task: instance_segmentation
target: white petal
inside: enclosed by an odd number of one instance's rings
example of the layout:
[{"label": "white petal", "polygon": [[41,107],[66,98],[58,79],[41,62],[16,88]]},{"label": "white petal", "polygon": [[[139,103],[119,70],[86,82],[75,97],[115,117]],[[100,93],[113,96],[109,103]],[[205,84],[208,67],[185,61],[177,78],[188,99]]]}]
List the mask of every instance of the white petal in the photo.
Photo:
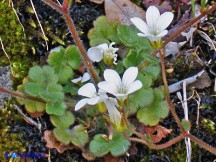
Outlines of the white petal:
[{"label": "white petal", "polygon": [[90,60],[94,62],[100,62],[103,58],[103,52],[100,48],[94,47],[92,47],[88,49],[87,54]]},{"label": "white petal", "polygon": [[116,105],[117,103],[112,100],[107,99],[107,100],[104,101],[105,104],[108,110],[109,116],[112,122],[118,126],[120,125],[120,122],[122,117],[119,111],[117,110]]},{"label": "white petal", "polygon": [[146,37],[151,41],[156,41],[162,38],[160,37],[162,36],[158,36],[150,35]]},{"label": "white petal", "polygon": [[91,98],[87,101],[87,104],[92,105],[93,105],[97,104],[100,100],[101,98],[99,96],[95,96],[97,97]]},{"label": "white petal", "polygon": [[122,81],[124,87],[127,88],[134,82],[138,74],[138,68],[136,67],[131,67],[129,68],[125,71],[125,72],[123,76]]},{"label": "white petal", "polygon": [[128,89],[127,95],[128,94],[130,94],[138,90],[143,86],[141,81],[137,80],[136,81],[132,83]]},{"label": "white petal", "polygon": [[138,33],[137,35],[141,37],[147,37],[152,36],[152,34],[148,34]]},{"label": "white petal", "polygon": [[75,111],[79,110],[80,109],[87,104],[87,101],[90,100],[86,98],[81,100],[75,105]]},{"label": "white petal", "polygon": [[108,47],[109,49],[108,44],[104,43],[105,44],[98,45],[97,48],[99,48],[104,51],[108,49]]},{"label": "white petal", "polygon": [[148,25],[145,23],[147,22],[145,22],[141,19],[137,17],[133,17],[135,18],[131,18],[130,20],[140,31],[144,33],[148,33],[149,32]]},{"label": "white petal", "polygon": [[104,79],[108,82],[112,83],[115,87],[121,85],[121,79],[118,73],[114,70],[110,69],[106,69],[104,72]]},{"label": "white petal", "polygon": [[82,78],[81,81],[82,83],[87,81],[90,80],[90,75],[87,71],[86,73],[84,73]]},{"label": "white petal", "polygon": [[103,82],[98,83],[98,87],[102,90],[111,94],[115,95],[117,91],[117,87],[118,89],[117,85],[111,83],[106,81],[101,81]]},{"label": "white petal", "polygon": [[157,37],[161,37],[165,36],[168,32],[168,30],[164,30],[158,34]]},{"label": "white petal", "polygon": [[161,30],[159,31],[161,31],[165,29],[169,26],[172,21],[174,17],[174,14],[170,12],[166,12],[162,14],[159,18],[157,24],[157,28]]},{"label": "white petal", "polygon": [[91,98],[95,96],[96,92],[96,89],[93,83],[88,83],[84,85],[78,90],[78,94],[83,96]]},{"label": "white petal", "polygon": [[147,9],[146,14],[146,18],[147,24],[149,28],[151,31],[154,30],[155,30],[157,23],[159,16],[160,18],[160,13],[158,9],[154,6],[151,6]]},{"label": "white petal", "polygon": [[80,78],[76,78],[71,80],[73,83],[77,83],[82,80],[82,77],[78,77]]}]

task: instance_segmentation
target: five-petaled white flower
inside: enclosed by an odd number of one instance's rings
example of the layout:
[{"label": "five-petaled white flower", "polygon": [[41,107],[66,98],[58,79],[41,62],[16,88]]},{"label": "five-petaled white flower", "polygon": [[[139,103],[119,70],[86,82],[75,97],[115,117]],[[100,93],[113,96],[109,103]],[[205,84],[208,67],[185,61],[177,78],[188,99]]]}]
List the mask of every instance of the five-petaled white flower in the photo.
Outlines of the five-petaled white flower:
[{"label": "five-petaled white flower", "polygon": [[106,80],[99,83],[98,82],[98,87],[103,90],[115,96],[119,99],[123,100],[127,98],[128,95],[138,90],[142,87],[142,85],[141,81],[137,80],[135,81],[136,78],[138,74],[138,68],[136,67],[131,67],[127,69],[123,75],[122,81],[119,75],[116,71],[109,69],[105,70],[104,73],[104,79]]},{"label": "five-petaled white flower", "polygon": [[83,107],[87,104],[91,105],[95,105],[102,100],[101,99],[101,98],[96,91],[96,89],[93,83],[88,83],[84,85],[78,90],[78,94],[82,96],[86,97],[88,98],[85,98],[79,101],[75,106],[75,111],[78,110]]},{"label": "five-petaled white flower", "polygon": [[118,64],[116,63],[117,59],[117,55],[116,53],[118,50],[118,48],[111,47],[116,43],[112,42],[109,46],[106,43],[99,45],[98,46],[89,48],[87,52],[89,58],[94,62],[99,62],[103,59],[105,63],[109,65],[114,64]]},{"label": "five-petaled white flower", "polygon": [[131,21],[142,33],[138,33],[138,36],[142,37],[146,37],[151,41],[157,41],[159,40],[169,32],[166,30],[165,29],[169,26],[173,19],[174,15],[174,14],[170,12],[166,12],[161,15],[160,14],[159,10],[154,6],[151,6],[147,9],[146,14],[146,22],[145,22],[141,19],[137,17],[132,18],[130,19]]}]

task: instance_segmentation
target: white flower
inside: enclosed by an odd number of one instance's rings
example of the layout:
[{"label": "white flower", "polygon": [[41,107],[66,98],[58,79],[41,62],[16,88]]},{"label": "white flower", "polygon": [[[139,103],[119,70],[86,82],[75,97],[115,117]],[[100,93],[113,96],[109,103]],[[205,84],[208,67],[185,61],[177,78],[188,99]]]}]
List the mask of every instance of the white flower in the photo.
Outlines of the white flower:
[{"label": "white flower", "polygon": [[131,67],[127,69],[124,74],[122,80],[121,79],[119,75],[116,71],[109,69],[108,69],[104,71],[104,79],[106,80],[99,83],[98,82],[98,87],[103,90],[111,94],[112,94],[118,98],[124,100],[130,94],[138,90],[142,87],[142,85],[141,81],[137,80],[135,81],[136,78],[138,74],[138,68],[136,67]]},{"label": "white flower", "polygon": [[104,61],[108,60],[110,62],[114,64],[118,64],[116,62],[117,58],[117,54],[116,53],[118,50],[118,48],[111,47],[116,43],[112,42],[109,46],[106,43],[99,45],[98,46],[89,48],[87,52],[89,58],[94,62],[99,62],[103,59]]},{"label": "white flower", "polygon": [[165,12],[161,16],[159,11],[155,6],[151,6],[147,9],[146,14],[146,22],[145,22],[141,19],[137,17],[132,18],[130,19],[131,21],[142,33],[138,33],[138,36],[142,37],[146,37],[151,41],[156,41],[160,39],[168,33],[167,29],[166,31],[165,29],[169,26],[172,21],[174,16],[173,13],[169,12]]},{"label": "white flower", "polygon": [[75,111],[76,111],[83,107],[87,104],[91,105],[95,105],[99,102],[101,101],[101,97],[97,94],[96,89],[93,83],[88,83],[84,85],[78,90],[78,94],[83,96],[88,98],[85,98],[79,101],[75,106]]},{"label": "white flower", "polygon": [[75,83],[81,82],[82,83],[87,81],[90,80],[90,75],[87,71],[86,74],[85,72],[81,78],[81,76],[78,78],[71,80],[74,84]]},{"label": "white flower", "polygon": [[121,119],[122,117],[120,113],[117,109],[118,105],[119,106],[116,99],[111,97],[108,97],[106,93],[102,92],[100,93],[99,91],[100,95],[100,96],[107,108],[110,119],[114,124],[118,126],[120,125]]}]

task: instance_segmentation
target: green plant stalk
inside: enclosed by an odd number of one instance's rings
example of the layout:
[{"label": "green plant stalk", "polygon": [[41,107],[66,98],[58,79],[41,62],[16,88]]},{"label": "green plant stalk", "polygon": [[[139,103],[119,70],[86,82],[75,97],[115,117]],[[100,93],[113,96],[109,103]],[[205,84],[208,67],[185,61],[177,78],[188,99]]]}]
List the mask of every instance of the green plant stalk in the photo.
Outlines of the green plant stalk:
[{"label": "green plant stalk", "polygon": [[206,7],[206,0],[201,0],[201,11],[204,11]]},{"label": "green plant stalk", "polygon": [[[91,76],[91,77],[96,84],[98,83],[100,79],[99,78],[95,71],[93,66],[91,62],[83,45],[80,39],[77,31],[73,21],[68,11],[68,9],[66,10],[65,8],[61,7],[52,1],[50,0],[41,0],[44,2],[49,5],[49,6],[53,8],[61,14],[62,14],[72,35],[73,38],[78,48],[83,59],[85,65]],[[66,1],[68,0],[64,0]]]},{"label": "green plant stalk", "polygon": [[[195,18],[195,0],[191,0],[191,7],[192,7],[192,16],[193,16],[193,18]],[[202,1],[202,0],[201,0]],[[202,3],[202,2],[201,2]]]},{"label": "green plant stalk", "polygon": [[[163,42],[163,46],[161,48],[157,49],[150,55],[155,56],[156,56],[156,55],[159,51],[159,50],[163,49],[166,45],[182,32],[195,23],[203,17],[212,12],[216,9],[216,3],[214,3],[214,5],[210,8],[209,9],[202,12],[199,16],[194,19],[193,19],[184,25],[180,28],[168,38],[164,41],[166,42]],[[145,60],[141,63],[139,64],[141,65],[138,65],[139,70],[142,70],[143,66],[145,67],[146,62]]]}]

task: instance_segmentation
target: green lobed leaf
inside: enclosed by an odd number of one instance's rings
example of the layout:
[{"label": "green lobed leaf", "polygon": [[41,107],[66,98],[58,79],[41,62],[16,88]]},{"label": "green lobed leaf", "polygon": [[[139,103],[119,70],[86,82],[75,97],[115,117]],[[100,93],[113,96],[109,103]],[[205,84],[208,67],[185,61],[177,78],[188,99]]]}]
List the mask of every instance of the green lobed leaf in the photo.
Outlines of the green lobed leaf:
[{"label": "green lobed leaf", "polygon": [[59,141],[65,144],[65,145],[69,144],[72,136],[71,130],[64,128],[55,128],[53,131],[54,134],[58,141]]},{"label": "green lobed leaf", "polygon": [[153,50],[152,47],[149,42],[147,38],[145,38],[137,36],[137,33],[139,33],[139,31],[136,27],[123,25],[118,25],[117,29],[117,33],[119,38],[124,45],[131,48],[137,49],[139,51],[143,50],[148,51],[148,55]]},{"label": "green lobed leaf", "polygon": [[160,120],[164,118],[168,115],[169,111],[168,106],[166,102],[167,101],[163,101],[159,102],[154,101],[153,104],[148,107],[144,107],[140,108],[138,112],[137,113],[137,118],[138,118],[140,122],[145,123],[143,124],[153,126],[158,124]]},{"label": "green lobed leaf", "polygon": [[65,51],[65,54],[64,59],[72,68],[73,69],[78,69],[80,65],[82,59],[78,49],[75,45],[71,45],[73,46],[68,46]]},{"label": "green lobed leaf", "polygon": [[52,66],[61,65],[62,61],[63,61],[63,57],[65,52],[65,50],[62,46],[58,46],[60,47],[57,47],[51,50],[49,55],[48,57],[48,61],[47,59],[48,64]]},{"label": "green lobed leaf", "polygon": [[143,57],[137,53],[138,52],[134,49],[131,49],[124,59],[123,61],[123,65],[127,68],[134,66],[138,66],[141,62],[143,59]]},{"label": "green lobed leaf", "polygon": [[43,84],[47,85],[50,84],[56,84],[57,83],[59,78],[58,77],[55,73],[54,69],[50,66],[44,66],[42,69],[43,80]]},{"label": "green lobed leaf", "polygon": [[63,115],[65,111],[65,109],[68,107],[63,103],[53,102],[51,103],[52,102],[46,104],[46,110],[47,114],[52,115]]},{"label": "green lobed leaf", "polygon": [[58,82],[63,84],[67,82],[69,78],[72,78],[74,74],[71,68],[71,67],[63,65],[59,67],[57,67],[55,68],[57,75],[58,73],[59,81]]},{"label": "green lobed leaf", "polygon": [[88,141],[89,139],[88,134],[86,130],[83,125],[80,124],[80,125],[75,126],[72,130],[71,142],[75,145],[81,148],[81,147],[85,147],[84,146]]},{"label": "green lobed leaf", "polygon": [[146,88],[148,89],[142,88],[141,89],[137,91],[134,95],[135,95],[135,99],[140,107],[146,107],[150,105],[153,101],[154,100],[154,96],[153,89],[151,88]]},{"label": "green lobed leaf", "polygon": [[122,135],[116,134],[114,134],[113,139],[111,145],[111,149],[110,151],[113,156],[118,156],[122,155],[127,152],[128,149],[130,145],[130,142],[128,140],[124,139]]},{"label": "green lobed leaf", "polygon": [[35,67],[30,68],[29,73],[29,75],[28,75],[31,80],[35,82],[42,82],[43,81],[43,77],[42,73],[43,75],[42,68],[38,66],[33,66]]},{"label": "green lobed leaf", "polygon": [[73,124],[75,120],[75,118],[73,114],[71,113],[73,112],[67,111],[62,115],[52,115],[50,118],[51,121],[54,126],[60,128],[67,128]]},{"label": "green lobed leaf", "polygon": [[93,22],[94,26],[94,28],[89,31],[88,36],[88,37],[90,41],[90,45],[92,46],[96,46],[100,44],[105,43],[110,44],[110,42],[120,43],[118,36],[117,38],[117,27],[119,23],[116,21],[114,21],[108,20],[106,16],[100,16],[98,19]]},{"label": "green lobed leaf", "polygon": [[26,93],[29,95],[34,96],[39,96],[39,93],[44,90],[44,87],[40,84],[38,83],[28,82],[23,85],[24,91]]},{"label": "green lobed leaf", "polygon": [[145,68],[141,71],[144,72],[150,75],[151,77],[152,75],[153,80],[156,80],[160,74],[161,72],[161,68],[159,64],[153,63],[145,67]]},{"label": "green lobed leaf", "polygon": [[95,135],[93,140],[90,142],[89,146],[90,152],[92,152],[95,156],[100,157],[104,156],[105,155],[110,152],[110,142],[106,140],[102,137],[102,134],[99,134]]},{"label": "green lobed leaf", "polygon": [[139,72],[137,78],[137,80],[140,80],[142,82],[143,86],[142,88],[148,88],[152,85],[153,81],[151,76],[147,74],[145,74],[141,72]]},{"label": "green lobed leaf", "polygon": [[90,152],[91,152],[96,156],[100,157],[105,155],[110,152],[113,156],[119,156],[125,153],[128,149],[130,145],[130,142],[128,140],[124,139],[122,135],[116,134],[113,135],[113,139],[111,140],[110,140],[103,138],[103,135],[99,134],[97,135],[95,135],[93,141],[91,141],[89,146]]}]

